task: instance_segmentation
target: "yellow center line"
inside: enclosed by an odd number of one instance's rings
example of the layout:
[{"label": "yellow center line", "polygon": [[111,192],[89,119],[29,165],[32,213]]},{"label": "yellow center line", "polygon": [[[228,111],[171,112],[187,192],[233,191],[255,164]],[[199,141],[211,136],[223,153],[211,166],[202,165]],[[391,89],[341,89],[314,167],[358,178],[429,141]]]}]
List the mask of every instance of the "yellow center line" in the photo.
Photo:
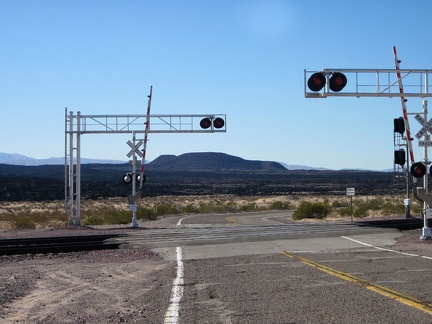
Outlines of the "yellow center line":
[{"label": "yellow center line", "polygon": [[355,276],[349,273],[344,272],[336,270],[313,261],[293,254],[287,251],[282,251],[283,254],[291,258],[302,262],[303,263],[316,269],[350,282],[357,284],[375,292],[393,299],[405,304],[423,311],[431,315],[432,315],[432,304],[428,304],[421,301],[415,298],[401,293],[384,286],[375,283]]},{"label": "yellow center line", "polygon": [[239,223],[234,220],[230,217],[226,217],[226,220],[234,224],[239,225],[241,225]]}]

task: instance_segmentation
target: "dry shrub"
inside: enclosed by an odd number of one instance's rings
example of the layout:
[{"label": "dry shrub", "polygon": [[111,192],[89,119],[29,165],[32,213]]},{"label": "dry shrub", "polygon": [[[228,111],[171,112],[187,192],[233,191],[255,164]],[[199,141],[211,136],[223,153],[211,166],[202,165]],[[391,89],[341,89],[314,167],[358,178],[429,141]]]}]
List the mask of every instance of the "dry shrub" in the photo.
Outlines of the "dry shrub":
[{"label": "dry shrub", "polygon": [[305,218],[309,218],[322,219],[329,215],[331,211],[331,208],[329,204],[324,202],[325,203],[318,203],[302,202],[295,212],[294,211],[293,218],[295,220],[299,220]]},{"label": "dry shrub", "polygon": [[[319,204],[324,204],[330,208],[330,213],[325,216],[334,218],[350,216],[350,198],[344,195],[334,196],[299,195],[295,196],[286,195],[274,196],[259,196],[241,197],[233,195],[204,195],[202,196],[171,196],[147,197],[138,200],[137,218],[153,220],[160,216],[201,213],[242,212],[265,210],[284,210],[301,208],[302,203]],[[65,226],[68,222],[68,216],[64,210],[64,201],[46,201],[44,202],[0,202],[0,229],[5,230],[16,228],[40,228]],[[116,197],[103,199],[91,200],[81,199],[81,220],[83,225],[127,224],[132,220],[132,214],[129,210],[127,197]],[[383,215],[404,215],[405,209],[403,204],[404,196],[382,196],[364,197],[359,194],[353,198],[353,212],[356,217],[373,217]],[[413,215],[421,211],[422,207],[416,200],[412,200],[411,211]],[[309,214],[315,217],[322,217],[323,214],[315,211]]]},{"label": "dry shrub", "polygon": [[17,230],[31,229],[35,229],[36,228],[36,224],[31,220],[27,217],[25,217],[19,216],[14,219],[12,223],[12,227]]},{"label": "dry shrub", "polygon": [[269,205],[268,209],[271,210],[282,210],[291,209],[291,204],[288,202],[279,201],[277,200],[278,201],[274,201]]}]

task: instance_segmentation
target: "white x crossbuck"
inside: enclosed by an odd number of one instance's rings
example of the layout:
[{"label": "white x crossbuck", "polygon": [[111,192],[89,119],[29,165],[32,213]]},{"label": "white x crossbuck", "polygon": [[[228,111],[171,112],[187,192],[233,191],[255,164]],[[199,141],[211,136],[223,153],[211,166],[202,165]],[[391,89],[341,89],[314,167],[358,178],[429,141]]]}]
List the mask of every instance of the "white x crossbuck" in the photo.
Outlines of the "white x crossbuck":
[{"label": "white x crossbuck", "polygon": [[142,158],[143,156],[142,152],[139,149],[139,147],[143,144],[143,140],[140,140],[135,146],[130,140],[126,143],[131,147],[131,151],[127,154],[128,159],[129,158],[136,153],[138,156]]}]

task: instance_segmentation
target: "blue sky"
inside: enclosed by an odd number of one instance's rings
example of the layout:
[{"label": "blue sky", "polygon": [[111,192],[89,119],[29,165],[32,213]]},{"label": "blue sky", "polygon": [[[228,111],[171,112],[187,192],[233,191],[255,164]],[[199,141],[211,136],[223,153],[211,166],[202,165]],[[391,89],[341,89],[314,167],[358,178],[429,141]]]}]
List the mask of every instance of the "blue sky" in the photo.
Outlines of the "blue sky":
[{"label": "blue sky", "polygon": [[[396,46],[404,69],[429,69],[431,65],[432,42],[429,25],[432,2],[427,0],[401,1],[313,1],[268,0],[170,1],[51,0],[27,1],[0,0],[0,105],[1,109],[0,152],[18,153],[37,158],[64,156],[64,109],[85,114],[145,114],[149,89],[153,85],[152,114],[227,114],[227,132],[214,134],[150,134],[146,159],[151,160],[163,154],[180,154],[190,152],[222,152],[252,160],[266,160],[336,169],[349,168],[386,169],[393,168],[393,119],[402,115],[400,98],[346,98],[304,99],[303,71],[327,68],[394,68],[392,46]],[[81,156],[88,158],[127,160],[129,135],[83,135]],[[407,102],[408,112],[421,112],[423,99],[412,98]],[[420,129],[419,125],[411,116],[410,125],[414,134]],[[422,151],[414,143],[416,160],[422,159]]]}]

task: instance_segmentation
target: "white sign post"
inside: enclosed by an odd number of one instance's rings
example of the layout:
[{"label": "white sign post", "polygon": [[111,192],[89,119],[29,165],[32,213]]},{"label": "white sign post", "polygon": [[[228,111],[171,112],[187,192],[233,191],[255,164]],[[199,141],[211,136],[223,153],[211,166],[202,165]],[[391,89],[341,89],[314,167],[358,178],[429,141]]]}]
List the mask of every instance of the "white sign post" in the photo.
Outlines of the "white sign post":
[{"label": "white sign post", "polygon": [[346,191],[347,196],[354,196],[355,194],[355,188],[347,188]]},{"label": "white sign post", "polygon": [[[428,147],[432,147],[432,142],[429,134],[432,134],[432,118],[426,122],[427,118],[428,111],[427,106],[427,100],[423,100],[423,110],[424,118],[420,114],[416,114],[415,119],[422,125],[422,129],[416,134],[418,141],[419,146],[424,148],[424,164],[427,165],[431,163],[428,159]],[[431,238],[430,229],[428,225],[428,220],[430,213],[430,207],[428,203],[424,200],[424,225],[422,231],[422,235],[419,239],[426,240],[430,240]],[[423,189],[427,195],[428,191],[428,174],[426,173],[423,178],[424,184]],[[423,136],[423,140],[419,140],[422,138]]]},{"label": "white sign post", "polygon": [[352,204],[352,198],[355,194],[355,188],[347,188],[346,191],[347,196],[350,196],[350,212],[351,222],[353,222]]},{"label": "white sign post", "polygon": [[141,139],[137,144],[136,141],[135,132],[133,132],[133,142],[129,141],[126,143],[131,147],[131,151],[127,155],[130,159],[130,157],[134,158],[130,161],[132,164],[132,195],[128,196],[129,204],[129,210],[133,213],[131,227],[138,227],[137,218],[136,219],[137,206],[136,201],[137,197],[136,192],[136,165],[137,159],[136,155],[142,157],[143,155],[139,148],[143,142]]}]

